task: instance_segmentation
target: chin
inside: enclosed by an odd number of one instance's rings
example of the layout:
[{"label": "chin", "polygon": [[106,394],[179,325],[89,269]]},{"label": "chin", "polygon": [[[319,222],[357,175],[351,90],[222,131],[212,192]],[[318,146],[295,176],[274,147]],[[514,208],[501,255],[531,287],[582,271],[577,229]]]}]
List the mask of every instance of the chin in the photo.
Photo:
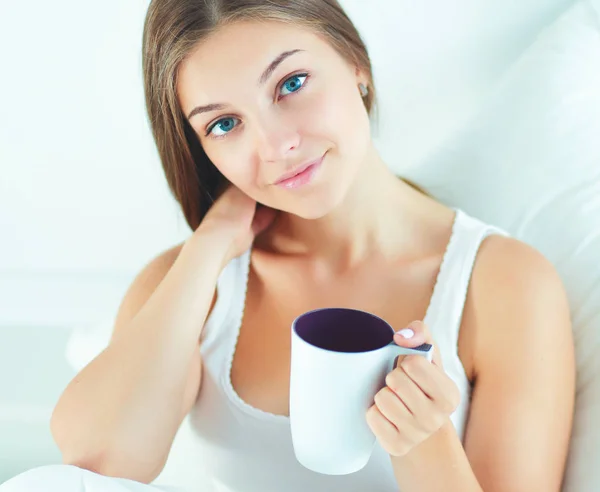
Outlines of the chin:
[{"label": "chin", "polygon": [[343,200],[345,196],[344,190],[330,190],[324,193],[309,194],[293,204],[288,203],[286,207],[281,207],[280,209],[304,219],[309,220],[314,220],[322,218],[326,216],[336,209]]},{"label": "chin", "polygon": [[324,217],[328,215],[331,209],[313,209],[309,210],[305,209],[301,210],[289,212],[301,218],[308,220],[316,220]]},{"label": "chin", "polygon": [[332,212],[343,202],[352,186],[353,182],[356,178],[357,170],[347,169],[343,175],[331,176],[330,162],[324,161],[325,166],[314,182],[307,185],[306,190],[290,190],[285,198],[280,195],[271,203],[265,202],[269,206],[304,219],[311,220],[323,218]]}]

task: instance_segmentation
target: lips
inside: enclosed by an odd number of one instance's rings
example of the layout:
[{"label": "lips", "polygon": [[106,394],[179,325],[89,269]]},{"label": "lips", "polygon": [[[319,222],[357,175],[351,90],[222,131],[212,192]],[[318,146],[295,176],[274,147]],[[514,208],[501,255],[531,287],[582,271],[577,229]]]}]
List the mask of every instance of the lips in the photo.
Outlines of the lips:
[{"label": "lips", "polygon": [[324,156],[319,157],[319,158],[306,163],[279,177],[273,184],[279,184],[300,174],[307,169],[312,166],[320,163]]}]

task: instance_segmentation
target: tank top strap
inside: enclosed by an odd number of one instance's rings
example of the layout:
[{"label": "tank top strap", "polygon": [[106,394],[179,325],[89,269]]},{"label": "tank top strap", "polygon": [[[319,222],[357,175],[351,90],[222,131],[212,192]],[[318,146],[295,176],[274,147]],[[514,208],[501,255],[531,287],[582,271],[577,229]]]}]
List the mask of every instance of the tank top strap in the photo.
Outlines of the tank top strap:
[{"label": "tank top strap", "polygon": [[[475,218],[468,215],[460,209],[455,209],[456,215],[453,230],[445,252],[424,322],[428,325],[438,345],[455,349],[442,351],[442,358],[449,358],[456,355],[458,348],[458,337],[467,293],[473,269],[479,249],[484,239],[490,235],[497,234],[508,236],[507,232],[498,227],[489,225]],[[443,360],[444,365],[451,364],[450,360]]]},{"label": "tank top strap", "polygon": [[[240,324],[244,309],[250,260],[251,247],[241,255],[231,260],[223,269],[218,278],[216,287],[217,297],[216,302],[203,330],[202,345],[208,345],[221,341],[224,334],[222,329],[232,326],[236,327]],[[233,333],[232,336],[237,337],[237,333]]]}]

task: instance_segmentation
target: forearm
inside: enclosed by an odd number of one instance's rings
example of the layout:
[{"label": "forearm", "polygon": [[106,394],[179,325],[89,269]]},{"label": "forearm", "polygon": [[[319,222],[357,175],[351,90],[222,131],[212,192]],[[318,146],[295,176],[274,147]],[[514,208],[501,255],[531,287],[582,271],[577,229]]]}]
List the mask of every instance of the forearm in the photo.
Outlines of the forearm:
[{"label": "forearm", "polygon": [[391,458],[396,479],[400,490],[406,492],[483,492],[477,480],[468,460],[463,447],[451,421],[448,422],[427,439],[404,456]]},{"label": "forearm", "polygon": [[210,306],[220,267],[220,254],[213,244],[186,243],[169,271],[136,316],[123,328],[106,349],[84,368],[65,389],[53,413],[51,427],[56,441],[66,459],[91,463],[119,461],[133,469],[138,461],[146,468],[150,462],[159,466],[170,446],[181,420],[181,407],[193,352],[198,349],[198,340]]}]

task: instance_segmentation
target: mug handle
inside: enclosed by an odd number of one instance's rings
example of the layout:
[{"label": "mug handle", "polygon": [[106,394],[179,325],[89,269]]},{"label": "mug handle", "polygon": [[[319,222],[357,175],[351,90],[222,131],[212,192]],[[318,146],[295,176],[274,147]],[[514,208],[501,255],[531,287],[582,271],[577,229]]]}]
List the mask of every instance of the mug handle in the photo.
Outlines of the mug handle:
[{"label": "mug handle", "polygon": [[389,349],[394,355],[389,372],[395,368],[396,362],[398,356],[403,355],[420,355],[426,358],[430,362],[432,362],[433,356],[433,352],[434,348],[432,344],[424,343],[416,347],[412,348],[408,348],[399,346],[393,342],[388,345]]}]

